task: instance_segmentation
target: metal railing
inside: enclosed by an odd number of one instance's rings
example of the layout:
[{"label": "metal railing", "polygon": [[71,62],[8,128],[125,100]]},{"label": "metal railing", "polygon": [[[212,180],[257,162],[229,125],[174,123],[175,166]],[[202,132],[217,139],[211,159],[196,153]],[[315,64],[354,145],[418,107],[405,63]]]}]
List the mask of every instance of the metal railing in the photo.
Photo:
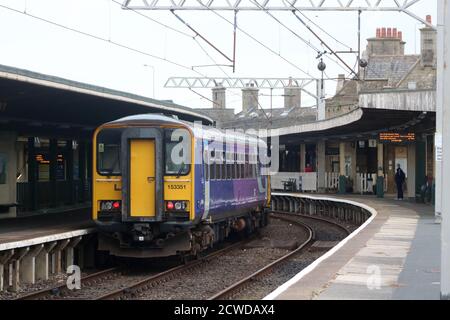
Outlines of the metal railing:
[{"label": "metal railing", "polygon": [[89,180],[84,181],[80,180],[74,180],[72,181],[58,181],[26,182],[17,183],[17,201],[18,205],[17,210],[19,212],[26,212],[75,204],[82,203],[89,201],[91,197],[91,186]]}]

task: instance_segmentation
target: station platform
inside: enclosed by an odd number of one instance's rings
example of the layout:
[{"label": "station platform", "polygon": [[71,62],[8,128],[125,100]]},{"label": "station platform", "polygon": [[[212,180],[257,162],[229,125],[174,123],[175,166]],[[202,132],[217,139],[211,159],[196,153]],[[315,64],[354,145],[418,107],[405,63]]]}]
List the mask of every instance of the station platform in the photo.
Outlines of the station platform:
[{"label": "station platform", "polygon": [[435,300],[440,300],[440,237],[441,231],[440,224],[435,223],[433,206],[404,201],[398,201],[391,199],[379,199],[368,196],[359,196],[347,195],[343,197],[338,196],[322,195],[327,198],[346,199],[351,200],[373,208],[376,213],[371,221],[351,235],[348,239],[316,261],[315,265],[302,271],[289,281],[270,294],[264,299],[297,300],[351,300],[355,299],[370,300]]},{"label": "station platform", "polygon": [[0,220],[0,249],[7,244],[44,237],[70,232],[74,230],[86,229],[94,227],[94,223],[91,219],[91,210],[88,206],[83,208],[78,208],[68,209],[64,211],[55,211],[51,213],[41,215],[12,218],[4,219]]}]

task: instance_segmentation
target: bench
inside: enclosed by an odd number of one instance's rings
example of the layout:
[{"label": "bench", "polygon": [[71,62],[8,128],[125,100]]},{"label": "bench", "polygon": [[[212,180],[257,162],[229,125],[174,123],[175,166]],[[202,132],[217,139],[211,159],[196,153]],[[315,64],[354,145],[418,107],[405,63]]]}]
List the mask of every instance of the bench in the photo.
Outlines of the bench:
[{"label": "bench", "polygon": [[284,192],[285,191],[295,192],[297,191],[296,180],[297,179],[292,178],[288,178],[290,179],[286,181],[282,181],[283,185]]}]

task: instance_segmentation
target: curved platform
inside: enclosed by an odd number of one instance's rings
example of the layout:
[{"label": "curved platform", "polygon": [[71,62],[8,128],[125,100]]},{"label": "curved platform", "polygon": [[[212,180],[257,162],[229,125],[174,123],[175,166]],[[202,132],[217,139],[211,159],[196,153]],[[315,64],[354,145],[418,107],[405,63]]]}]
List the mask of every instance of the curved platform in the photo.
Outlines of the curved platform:
[{"label": "curved platform", "polygon": [[345,197],[325,195],[321,196],[305,197],[342,202],[351,202],[365,208],[370,207],[375,214],[348,238],[286,283],[267,296],[267,300],[280,299],[284,300],[337,299],[440,299],[440,225],[434,222],[433,207],[410,202],[359,196],[346,195]]}]

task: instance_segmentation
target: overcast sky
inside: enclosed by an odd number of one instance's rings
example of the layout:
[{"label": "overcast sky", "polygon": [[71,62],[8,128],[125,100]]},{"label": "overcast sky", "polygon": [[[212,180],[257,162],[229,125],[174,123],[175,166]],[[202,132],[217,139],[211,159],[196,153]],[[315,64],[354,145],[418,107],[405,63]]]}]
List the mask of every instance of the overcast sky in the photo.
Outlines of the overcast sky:
[{"label": "overcast sky", "polygon": [[[230,63],[200,39],[193,40],[193,33],[169,12],[141,11],[145,15],[184,33],[171,30],[133,12],[122,10],[119,5],[110,0],[0,0],[0,64],[11,66],[156,98],[171,100],[183,105],[196,108],[211,107],[211,102],[185,89],[167,89],[163,87],[169,76],[200,76],[191,70],[192,66]],[[252,77],[306,77],[300,69],[316,77],[320,76],[317,67],[316,52],[309,47],[264,12],[238,12],[238,23],[241,28],[297,66],[293,66],[238,31],[235,74],[228,68],[207,67],[193,68],[205,76],[219,76]],[[407,44],[405,52],[413,54],[420,50],[420,23],[405,14],[385,12],[362,13],[362,47],[366,46],[366,38],[375,36],[376,27],[395,27],[402,31]],[[233,27],[212,12],[179,12],[179,15],[231,58],[233,45]],[[305,12],[304,14],[341,42],[357,51],[357,14],[337,12]],[[309,31],[289,12],[273,12],[275,16],[300,36],[321,50],[325,50]],[[430,13],[436,22],[436,0],[422,0],[410,9],[422,18]],[[139,53],[41,21],[28,15],[39,17],[143,52]],[[227,90],[227,106],[237,111],[241,109],[241,90]],[[332,78],[341,73],[350,73],[327,58],[326,75]],[[312,26],[334,50],[349,50],[316,27]],[[274,90],[274,107],[282,107],[281,91]],[[344,54],[345,61],[353,67],[357,58],[354,54]],[[334,94],[335,80],[327,81],[327,95]],[[269,107],[269,98],[261,95],[260,100],[263,107]],[[184,68],[153,57],[148,54],[179,63]],[[209,89],[197,91],[208,97],[212,96]],[[220,12],[229,20],[233,19],[232,13]],[[305,106],[313,104],[312,100],[305,97]],[[260,94],[269,95],[268,91],[261,90]],[[4,6],[20,11],[15,13]],[[206,50],[210,57],[201,49],[200,45]]]}]

